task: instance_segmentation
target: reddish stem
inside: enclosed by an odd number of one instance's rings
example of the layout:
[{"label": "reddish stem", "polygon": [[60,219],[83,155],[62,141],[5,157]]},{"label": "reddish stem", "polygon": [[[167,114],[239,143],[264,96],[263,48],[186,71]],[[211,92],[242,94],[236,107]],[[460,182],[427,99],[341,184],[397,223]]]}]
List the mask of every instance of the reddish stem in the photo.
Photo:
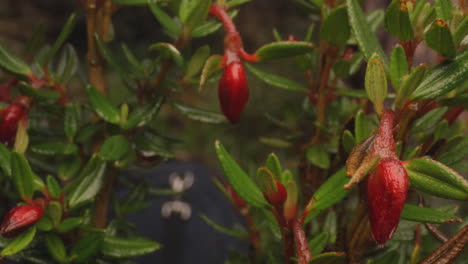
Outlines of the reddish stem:
[{"label": "reddish stem", "polygon": [[296,253],[298,260],[298,264],[307,264],[312,259],[312,255],[310,251],[305,233],[302,224],[303,224],[301,220],[293,220],[292,223],[292,228],[294,236],[296,247]]},{"label": "reddish stem", "polygon": [[237,28],[236,27],[229,15],[227,14],[226,9],[215,4],[211,4],[209,11],[209,15],[210,14],[215,16],[222,22],[227,34],[238,34]]}]

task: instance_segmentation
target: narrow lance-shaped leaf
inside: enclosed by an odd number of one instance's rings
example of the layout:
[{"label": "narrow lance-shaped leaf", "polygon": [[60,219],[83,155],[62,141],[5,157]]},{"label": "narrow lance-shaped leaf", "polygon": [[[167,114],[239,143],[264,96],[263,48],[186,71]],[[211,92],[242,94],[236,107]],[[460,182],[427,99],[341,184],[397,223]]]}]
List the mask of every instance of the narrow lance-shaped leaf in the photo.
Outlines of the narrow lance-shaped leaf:
[{"label": "narrow lance-shaped leaf", "polygon": [[385,70],[381,60],[379,59],[377,54],[374,54],[369,61],[367,66],[365,78],[365,88],[370,100],[373,102],[376,111],[380,116],[383,112],[384,105],[383,104],[386,97],[388,88]]},{"label": "narrow lance-shaped leaf", "polygon": [[16,254],[20,252],[26,248],[33,240],[35,236],[36,232],[36,228],[37,227],[33,226],[26,231],[25,231],[8,244],[0,253],[0,256],[8,256]]},{"label": "narrow lance-shaped leaf", "polygon": [[268,204],[259,188],[255,184],[252,180],[239,166],[232,158],[219,141],[215,141],[215,146],[217,155],[220,162],[227,178],[229,182],[235,191],[249,204],[255,207],[263,208],[268,207]]},{"label": "narrow lance-shaped leaf", "polygon": [[259,48],[255,53],[259,60],[262,61],[290,57],[307,54],[313,51],[313,46],[311,43],[302,41],[280,41],[276,42],[270,43]]},{"label": "narrow lance-shaped leaf", "polygon": [[62,29],[57,39],[54,43],[52,47],[51,47],[43,58],[41,64],[43,65],[47,64],[56,53],[63,44],[67,38],[68,38],[72,31],[75,24],[76,18],[76,14],[71,14],[73,15],[70,15]]},{"label": "narrow lance-shaped leaf", "polygon": [[78,128],[78,110],[76,105],[74,104],[68,104],[65,106],[64,125],[64,130],[65,134],[70,141],[74,138],[77,132]]},{"label": "narrow lance-shaped leaf", "polygon": [[121,159],[126,153],[130,151],[131,147],[130,143],[125,136],[121,135],[113,135],[115,136],[108,137],[105,141],[103,145],[101,147],[98,155],[104,160],[107,161],[115,161]]},{"label": "narrow lance-shaped leaf", "polygon": [[33,152],[44,155],[69,155],[74,154],[78,151],[78,147],[75,144],[66,142],[56,141],[52,141],[54,142],[45,142],[37,144],[32,145],[30,148]]},{"label": "narrow lance-shaped leaf", "polygon": [[393,87],[396,91],[399,91],[400,85],[400,81],[404,75],[408,74],[408,65],[407,60],[404,49],[401,45],[398,45],[393,48],[390,60],[390,79],[392,83]]},{"label": "narrow lance-shaped leaf", "polygon": [[50,253],[54,259],[60,262],[66,262],[66,251],[65,246],[61,238],[54,234],[50,233],[45,236],[45,239],[46,245]]},{"label": "narrow lance-shaped leaf", "polygon": [[97,115],[109,123],[118,124],[120,123],[120,113],[118,109],[113,105],[111,103],[106,97],[101,94],[92,86],[87,86],[87,93],[91,104]]},{"label": "narrow lance-shaped leaf", "polygon": [[24,76],[30,76],[32,73],[31,69],[25,62],[8,50],[0,43],[0,66],[12,73]]},{"label": "narrow lance-shaped leaf", "polygon": [[170,43],[158,43],[151,45],[148,50],[156,50],[160,52],[163,56],[168,57],[169,57],[176,62],[176,64],[180,67],[182,67],[184,62],[182,56],[180,52],[175,46]]},{"label": "narrow lance-shaped leaf", "polygon": [[179,12],[179,16],[185,27],[189,29],[190,31],[202,23],[206,18],[208,14],[209,8],[212,0],[182,0],[180,5]]},{"label": "narrow lance-shaped leaf", "polygon": [[465,49],[458,54],[453,61],[448,61],[436,66],[428,72],[427,76],[416,89],[412,95],[412,99],[417,99],[421,100],[434,98],[447,93],[465,84],[464,92],[468,87],[466,84],[468,73],[468,49]]},{"label": "narrow lance-shaped leaf", "polygon": [[461,220],[460,218],[452,214],[443,212],[430,208],[421,207],[414,205],[409,204],[405,204],[405,205],[401,214],[401,218],[410,221],[420,222],[433,223],[439,224],[451,222],[460,222]]},{"label": "narrow lance-shaped leaf", "polygon": [[283,77],[270,73],[264,71],[257,68],[250,64],[246,63],[245,64],[247,70],[261,80],[270,85],[280,88],[293,91],[302,92],[306,92],[308,89],[301,84],[292,80]]},{"label": "narrow lance-shaped leaf", "polygon": [[210,226],[217,231],[233,237],[240,238],[242,239],[247,238],[248,234],[246,232],[239,230],[231,228],[228,228],[218,224],[204,214],[200,214],[200,218],[206,223]]},{"label": "narrow lance-shaped leaf", "polygon": [[397,109],[401,109],[404,105],[410,98],[411,95],[418,86],[422,81],[426,75],[427,71],[427,66],[422,64],[414,68],[410,74],[403,76],[400,83],[401,83],[400,89],[397,91],[397,95],[395,101],[395,105]]},{"label": "narrow lance-shaped leaf", "polygon": [[139,256],[147,254],[156,251],[162,246],[158,243],[147,239],[137,238],[121,238],[113,236],[105,236],[100,250],[103,255],[115,258],[125,258]]},{"label": "narrow lance-shaped leaf", "polygon": [[12,152],[11,157],[11,165],[12,173],[17,188],[20,195],[23,200],[31,200],[34,191],[33,180],[35,175],[30,166],[24,155],[16,152]]},{"label": "narrow lance-shaped leaf", "polygon": [[126,121],[121,127],[126,130],[131,129],[137,127],[141,127],[149,123],[158,112],[165,98],[161,97],[154,100],[153,102],[146,105],[140,105],[135,108],[130,114]]},{"label": "narrow lance-shaped leaf", "polygon": [[218,72],[223,68],[222,65],[223,56],[219,55],[211,55],[206,61],[203,67],[200,78],[200,82],[198,90],[200,93],[204,87],[206,83],[214,74]]},{"label": "narrow lance-shaped leaf", "polygon": [[126,75],[128,75],[128,71],[127,68],[122,65],[111,52],[109,48],[106,45],[101,39],[99,35],[96,32],[95,37],[96,42],[98,45],[98,47],[101,54],[107,62],[121,74],[125,76]]},{"label": "narrow lance-shaped leaf", "polygon": [[365,16],[361,9],[357,0],[347,0],[348,11],[349,21],[355,37],[365,57],[369,60],[374,53],[377,53],[382,60],[383,63],[386,69],[388,63],[382,48],[376,36],[372,31],[369,24],[366,20]]},{"label": "narrow lance-shaped leaf", "polygon": [[149,0],[148,3],[150,10],[154,16],[164,27],[170,34],[174,36],[178,36],[180,33],[180,26],[166,13],[157,5],[157,0]]},{"label": "narrow lance-shaped leaf", "polygon": [[195,108],[182,104],[179,102],[171,102],[171,105],[175,107],[175,109],[184,115],[188,118],[193,120],[205,123],[215,124],[226,123],[226,119],[223,115],[216,113],[200,109]]},{"label": "narrow lance-shaped leaf", "polygon": [[210,46],[209,48],[208,44],[197,49],[194,54],[189,61],[185,75],[183,79],[186,81],[188,81],[196,75],[201,71],[204,65],[204,64],[210,55]]}]

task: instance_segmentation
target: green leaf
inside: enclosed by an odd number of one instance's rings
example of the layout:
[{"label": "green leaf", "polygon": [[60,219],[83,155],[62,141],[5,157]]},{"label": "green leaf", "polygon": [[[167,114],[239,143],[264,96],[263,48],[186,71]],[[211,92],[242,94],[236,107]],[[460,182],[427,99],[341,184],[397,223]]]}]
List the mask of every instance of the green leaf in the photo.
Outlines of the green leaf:
[{"label": "green leaf", "polygon": [[265,165],[277,178],[281,178],[279,177],[283,174],[282,170],[282,167],[278,157],[273,153],[272,153],[268,155]]},{"label": "green leaf", "polygon": [[171,158],[175,155],[167,148],[166,144],[167,143],[163,141],[161,136],[156,135],[148,131],[144,131],[146,132],[137,134],[134,141],[136,145],[137,149],[144,153],[144,155],[151,156],[159,156],[163,158]]},{"label": "green leaf", "polygon": [[417,88],[412,95],[412,99],[429,99],[437,97],[447,93],[465,84],[466,84],[466,78],[468,74],[468,49],[465,49],[458,54],[453,61],[449,61],[438,65],[429,71],[427,76]]},{"label": "green leaf", "polygon": [[409,204],[405,204],[405,205],[401,214],[401,218],[409,221],[420,222],[434,223],[438,224],[454,222],[462,220],[458,217],[449,213],[443,212],[430,208],[421,207],[414,205]]},{"label": "green leaf", "polygon": [[456,49],[454,41],[447,23],[442,20],[435,20],[432,24],[428,31],[424,34],[424,38],[428,46],[436,51],[440,55],[449,59],[453,59],[456,54]]},{"label": "green leaf", "polygon": [[202,69],[207,59],[209,58],[210,54],[210,48],[208,45],[204,45],[196,50],[194,54],[191,58],[188,64],[188,65],[184,78],[184,80],[188,81],[190,80],[198,74]]},{"label": "green leaf", "polygon": [[342,143],[344,150],[348,153],[350,153],[356,144],[356,141],[353,134],[348,130],[346,130],[343,132],[342,139]]},{"label": "green leaf", "polygon": [[455,43],[456,46],[460,45],[460,44],[463,39],[467,37],[468,31],[468,17],[465,16],[461,23],[459,24],[453,33],[453,39]]},{"label": "green leaf", "polygon": [[147,254],[155,251],[161,248],[161,245],[158,243],[150,240],[138,238],[120,238],[114,236],[106,235],[102,245],[101,252],[103,255],[115,258],[125,258],[139,256]]},{"label": "green leaf", "polygon": [[222,63],[223,57],[219,55],[211,55],[206,61],[203,67],[200,79],[199,91],[203,91],[202,90],[206,83],[209,79],[211,77],[216,73],[222,70]]},{"label": "green leaf", "polygon": [[[213,19],[214,20],[209,20],[205,22],[193,29],[191,36],[194,38],[199,38],[204,37],[213,33],[220,29],[222,27],[221,23]],[[236,17],[238,13],[238,10],[232,10],[228,12],[229,17],[232,19]]]},{"label": "green leaf", "polygon": [[395,105],[397,109],[401,109],[404,105],[410,98],[411,95],[418,86],[422,81],[426,75],[427,71],[427,65],[421,64],[413,69],[409,75],[405,75],[401,80],[401,86],[397,93],[395,100]]},{"label": "green leaf", "polygon": [[[130,65],[132,66],[132,71],[136,73],[136,76],[143,78],[144,74],[146,74],[146,69],[144,65],[142,65],[138,59],[126,44],[122,43],[121,45],[121,49],[123,53],[129,64]],[[139,76],[142,75],[143,73],[143,76]]]},{"label": "green leaf", "polygon": [[340,264],[344,263],[345,259],[345,254],[342,252],[326,252],[328,253],[324,253],[314,256],[313,256],[312,260],[307,264]]},{"label": "green leaf", "polygon": [[412,39],[414,34],[412,25],[409,17],[407,4],[406,2],[402,2],[398,0],[393,0],[387,8],[385,14],[384,23],[385,27],[388,32],[402,41],[408,41]]},{"label": "green leaf", "polygon": [[185,27],[187,27],[190,31],[195,28],[203,22],[206,18],[211,4],[211,0],[182,0],[180,5],[179,12],[179,16]]},{"label": "green leaf", "polygon": [[72,32],[76,21],[76,14],[72,13],[69,17],[63,27],[58,37],[50,49],[49,49],[45,55],[42,59],[40,63],[43,66],[49,62]]},{"label": "green leaf", "polygon": [[427,113],[422,117],[416,120],[414,124],[413,131],[415,133],[427,133],[429,129],[430,129],[437,125],[437,123],[441,120],[448,109],[448,107],[440,107],[432,110]]},{"label": "green leaf", "polygon": [[324,148],[325,147],[320,145],[316,145],[307,149],[306,156],[307,160],[316,166],[322,169],[326,169],[330,168],[330,158],[327,152]]},{"label": "green leaf", "polygon": [[437,161],[433,160],[429,158],[416,158],[418,159],[413,159],[405,163],[406,169],[419,173],[427,175],[429,177],[435,178],[443,182],[450,184],[464,192],[468,195],[468,181],[461,175],[452,169],[445,165]]},{"label": "green leaf", "polygon": [[119,160],[123,158],[125,154],[129,152],[131,148],[131,144],[130,143],[125,136],[121,135],[113,135],[115,136],[108,137],[105,141],[104,143],[101,147],[98,155],[104,160],[107,161],[114,161]]},{"label": "green leaf", "polygon": [[36,225],[38,230],[43,231],[48,231],[52,230],[53,226],[53,224],[51,220],[48,216],[49,215],[46,215],[42,217],[41,218],[37,223]]},{"label": "green leaf", "polygon": [[160,42],[162,43],[157,43],[150,46],[149,49],[150,51],[155,50],[159,51],[163,57],[169,57],[174,61],[175,61],[178,66],[181,67],[183,66],[184,62],[183,58],[180,52],[175,46],[170,43],[164,43]]},{"label": "green leaf", "polygon": [[210,226],[215,230],[217,231],[236,238],[244,239],[248,237],[248,235],[246,232],[236,229],[232,228],[228,228],[218,224],[204,214],[200,214],[200,218],[206,223]]},{"label": "green leaf", "polygon": [[32,87],[29,83],[25,82],[20,82],[18,86],[19,90],[22,94],[32,98],[36,100],[48,100],[55,101],[60,98],[60,94],[57,92],[50,89],[37,89]]},{"label": "green leaf", "polygon": [[311,205],[307,209],[313,211],[305,218],[307,223],[325,209],[330,207],[337,203],[343,199],[349,194],[350,190],[345,190],[343,186],[350,180],[346,175],[346,171],[344,167],[336,172],[325,181],[312,196],[313,201]]},{"label": "green leaf", "polygon": [[78,172],[81,167],[81,161],[80,156],[76,155],[69,159],[62,162],[59,166],[57,170],[57,173],[60,179],[66,181],[71,179]]},{"label": "green leaf", "polygon": [[113,3],[124,5],[135,6],[139,6],[147,4],[148,0],[112,0]]},{"label": "green leaf", "polygon": [[321,26],[320,31],[320,39],[325,41],[334,46],[341,47],[345,46],[348,39],[349,39],[351,30],[348,21],[348,16],[345,5],[340,7],[336,8],[326,17]]},{"label": "green leaf", "polygon": [[327,244],[328,243],[329,235],[327,232],[323,231],[313,236],[313,239],[308,242],[308,245],[311,252],[312,256],[315,256],[319,254],[323,251]]},{"label": "green leaf", "polygon": [[273,42],[265,45],[259,48],[255,53],[260,61],[264,61],[276,59],[285,58],[302,55],[312,52],[314,49],[312,44],[304,41],[279,41],[277,42]]},{"label": "green leaf", "polygon": [[47,216],[49,216],[51,221],[52,221],[54,227],[58,225],[59,224],[61,220],[63,215],[63,211],[62,204],[57,201],[51,201],[48,206],[47,209]]},{"label": "green leaf", "polygon": [[5,175],[6,175],[9,177],[11,177],[12,173],[11,164],[11,152],[2,144],[0,144],[0,166],[2,169]]},{"label": "green leaf", "polygon": [[103,183],[104,176],[106,171],[106,163],[97,157],[93,156],[88,163],[79,176],[75,181],[78,185],[68,194],[68,203],[71,209],[77,206],[90,201],[97,195]]},{"label": "green leaf", "polygon": [[445,151],[445,152],[441,154],[438,158],[438,161],[450,166],[453,165],[462,160],[468,155],[468,137],[464,137],[460,138],[456,138],[452,140],[444,147]]},{"label": "green leaf", "polygon": [[72,104],[68,104],[65,106],[64,119],[64,130],[65,134],[70,142],[74,138],[78,130],[78,106],[75,104],[70,103]]},{"label": "green leaf", "polygon": [[233,188],[247,203],[255,207],[262,208],[268,207],[268,204],[259,188],[255,184],[252,180],[239,166],[232,158],[220,142],[216,140],[215,144],[216,152],[219,160],[221,164],[226,177]]},{"label": "green leaf", "polygon": [[53,176],[49,175],[47,178],[47,189],[52,196],[53,197],[59,199],[62,192],[61,186]]},{"label": "green leaf", "polygon": [[153,15],[166,30],[173,36],[177,36],[179,35],[181,30],[179,25],[165,12],[160,8],[159,8],[157,4],[157,0],[148,0],[148,5]]},{"label": "green leaf", "polygon": [[56,83],[65,84],[71,77],[75,75],[78,70],[79,64],[79,59],[76,51],[74,47],[70,44],[66,44],[62,50],[59,59],[58,64],[56,67],[55,73],[53,73],[53,77]]},{"label": "green leaf", "polygon": [[410,180],[410,185],[414,188],[432,195],[440,197],[447,199],[462,200],[468,200],[468,192],[459,189],[449,184],[434,177],[430,173],[429,175],[413,171],[414,170],[407,170],[408,176]]},{"label": "green leaf", "polygon": [[449,21],[452,17],[452,11],[454,7],[452,1],[448,0],[435,0],[434,2],[434,6],[436,13],[437,18],[441,19],[445,21]]},{"label": "green leaf", "polygon": [[365,82],[365,88],[369,98],[373,103],[376,111],[380,116],[383,112],[384,106],[384,101],[387,96],[388,88],[385,70],[382,62],[376,53],[374,54],[369,61],[366,69]]},{"label": "green leaf", "polygon": [[0,66],[2,67],[9,72],[27,77],[28,76],[32,75],[32,71],[30,67],[23,61],[18,57],[12,53],[8,50],[0,43]]},{"label": "green leaf", "polygon": [[288,148],[292,146],[292,143],[288,141],[281,138],[271,137],[259,137],[259,142],[268,146],[269,146],[277,148]]},{"label": "green leaf", "polygon": [[15,183],[19,193],[22,199],[25,200],[31,199],[33,195],[34,189],[33,181],[34,177],[37,177],[32,170],[27,160],[24,155],[16,152],[11,152],[11,164],[12,174],[14,178]]},{"label": "green leaf", "polygon": [[84,263],[92,257],[96,255],[103,245],[103,234],[97,233],[92,233],[90,234],[83,235],[81,239],[75,244],[71,250],[70,255],[70,259],[73,260],[72,263]]},{"label": "green leaf", "polygon": [[21,251],[25,249],[33,240],[35,236],[36,232],[36,228],[37,227],[33,226],[27,230],[22,233],[12,241],[0,252],[0,256],[8,256],[16,254]]},{"label": "green leaf", "polygon": [[71,218],[67,218],[60,223],[57,227],[57,232],[62,233],[67,233],[75,229],[80,226],[83,221],[83,218],[79,217],[69,217]]},{"label": "green leaf", "polygon": [[205,110],[194,108],[190,106],[179,103],[181,102],[176,102],[172,101],[171,104],[174,108],[189,119],[205,123],[213,124],[217,124],[226,123],[226,118],[222,115],[217,113],[211,112]]},{"label": "green leaf", "polygon": [[355,140],[356,144],[360,143],[361,142],[365,139],[369,137],[373,131],[372,130],[371,122],[368,118],[364,113],[363,111],[360,111],[356,114],[355,119],[355,131],[354,136],[355,134]]},{"label": "green leaf", "polygon": [[45,235],[45,239],[46,245],[51,256],[56,260],[62,263],[67,261],[65,260],[67,259],[65,246],[62,240],[56,235],[52,233],[49,233]]},{"label": "green leaf", "polygon": [[100,39],[99,35],[96,32],[95,37],[95,39],[101,54],[107,62],[121,74],[124,76],[128,76],[128,72],[127,68],[122,65],[111,52],[104,42]]},{"label": "green leaf", "polygon": [[356,0],[346,0],[347,5],[348,9],[349,22],[353,31],[355,37],[358,43],[360,48],[364,55],[367,60],[370,60],[371,56],[376,52],[386,68],[388,68],[387,64],[388,64],[385,54],[375,34],[373,33],[369,23],[367,23],[366,18],[359,5],[359,2]]},{"label": "green leaf", "polygon": [[246,63],[245,62],[246,69],[258,78],[268,84],[276,87],[288,90],[300,92],[306,92],[308,89],[301,84],[289,79],[270,73],[266,72],[255,67],[250,64]]},{"label": "green leaf", "polygon": [[396,91],[399,91],[400,83],[401,78],[407,74],[408,74],[408,69],[409,69],[405,52],[402,46],[398,44],[393,48],[392,53],[390,59],[390,69],[389,67],[390,72],[389,74],[393,86]]},{"label": "green leaf", "polygon": [[251,1],[252,0],[231,0],[226,3],[227,8],[231,8],[236,6],[244,4]]},{"label": "green leaf", "polygon": [[98,116],[99,116],[106,121],[110,123],[116,124],[120,124],[120,113],[118,109],[113,105],[111,103],[107,98],[96,90],[97,89],[90,85],[87,88],[87,92],[91,105]]},{"label": "green leaf", "polygon": [[121,127],[126,130],[135,128],[136,127],[142,127],[149,123],[158,112],[164,100],[162,96],[150,103],[145,105],[138,105],[130,114],[126,122]]},{"label": "green leaf", "polygon": [[58,141],[54,141],[56,142],[47,142],[31,145],[30,149],[34,152],[39,154],[46,155],[69,155],[77,153],[78,149],[78,148],[75,144],[71,143],[64,142]]}]

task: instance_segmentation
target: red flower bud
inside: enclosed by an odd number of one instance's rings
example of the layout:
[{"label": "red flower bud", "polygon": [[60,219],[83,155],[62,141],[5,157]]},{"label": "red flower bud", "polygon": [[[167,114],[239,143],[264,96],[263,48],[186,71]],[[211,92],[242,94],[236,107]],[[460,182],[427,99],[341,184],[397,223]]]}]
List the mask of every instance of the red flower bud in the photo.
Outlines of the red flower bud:
[{"label": "red flower bud", "polygon": [[23,96],[18,96],[12,104],[9,105],[0,112],[0,142],[4,144],[10,144],[14,140],[19,121],[27,114],[29,108],[30,102],[30,98]]},{"label": "red flower bud", "polygon": [[26,228],[39,221],[43,215],[44,210],[41,206],[35,205],[22,205],[14,208],[8,212],[4,219],[0,228],[0,234],[5,237],[10,238],[15,237],[22,229]]},{"label": "red flower bud", "polygon": [[384,245],[393,235],[398,225],[401,213],[406,199],[408,188],[408,178],[407,173],[400,160],[392,158],[385,158],[380,160],[377,166],[367,179],[367,196],[369,211],[369,218],[374,239],[380,245]]},{"label": "red flower bud", "polygon": [[241,62],[232,62],[225,67],[224,72],[219,82],[218,92],[221,108],[224,114],[231,123],[236,123],[239,121],[241,113],[248,100],[249,92],[244,68]]},{"label": "red flower bud", "polygon": [[283,205],[287,198],[287,192],[283,184],[278,181],[276,181],[276,190],[272,190],[267,193],[264,193],[264,196],[267,201],[271,204],[275,206]]},{"label": "red flower bud", "polygon": [[227,184],[226,189],[229,194],[231,198],[232,203],[237,207],[235,208],[239,208],[239,209],[247,207],[247,203],[243,200],[231,186],[232,185],[228,185]]}]

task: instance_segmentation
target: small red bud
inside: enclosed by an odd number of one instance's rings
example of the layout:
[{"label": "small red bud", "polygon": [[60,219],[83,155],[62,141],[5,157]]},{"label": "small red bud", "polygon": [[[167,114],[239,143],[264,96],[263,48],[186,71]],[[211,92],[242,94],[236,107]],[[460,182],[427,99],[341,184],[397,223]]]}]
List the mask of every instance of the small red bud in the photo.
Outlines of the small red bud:
[{"label": "small red bud", "polygon": [[287,192],[283,184],[278,181],[276,181],[276,191],[273,190],[268,193],[265,193],[264,196],[267,201],[271,204],[276,206],[277,205],[283,205],[287,198]]},{"label": "small red bud", "polygon": [[221,108],[224,114],[231,123],[236,123],[240,120],[240,115],[248,100],[249,92],[244,68],[241,62],[232,62],[225,67],[224,72],[219,82],[218,92]]},{"label": "small red bud", "polygon": [[10,238],[14,237],[18,235],[18,231],[20,231],[27,227],[28,227],[37,222],[42,218],[44,211],[43,207],[36,205],[22,205],[14,208],[8,212],[4,219],[0,228],[0,234],[5,237]]},{"label": "small red bud", "polygon": [[23,96],[18,96],[12,104],[9,105],[1,111],[0,116],[0,142],[4,144],[10,144],[14,140],[19,121],[27,114],[30,103],[30,98]]},{"label": "small red bud", "polygon": [[367,199],[369,210],[369,219],[371,226],[373,236],[376,242],[380,245],[384,245],[393,235],[398,225],[401,213],[406,200],[408,188],[408,178],[407,173],[400,160],[392,158],[385,158],[380,160],[377,166],[367,179]]}]

